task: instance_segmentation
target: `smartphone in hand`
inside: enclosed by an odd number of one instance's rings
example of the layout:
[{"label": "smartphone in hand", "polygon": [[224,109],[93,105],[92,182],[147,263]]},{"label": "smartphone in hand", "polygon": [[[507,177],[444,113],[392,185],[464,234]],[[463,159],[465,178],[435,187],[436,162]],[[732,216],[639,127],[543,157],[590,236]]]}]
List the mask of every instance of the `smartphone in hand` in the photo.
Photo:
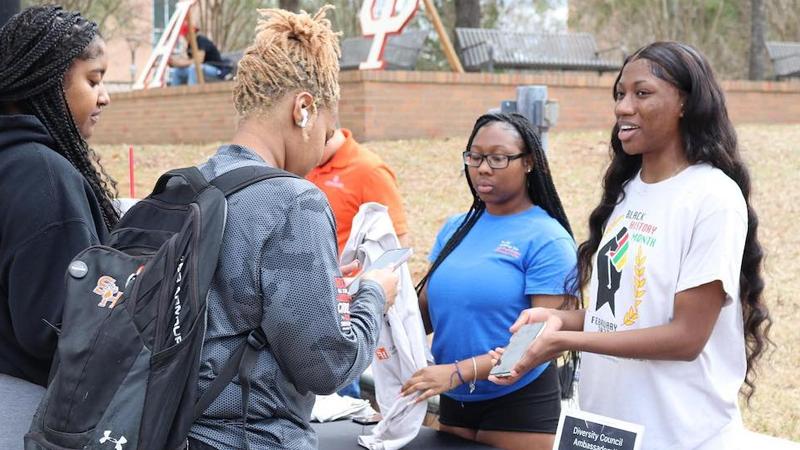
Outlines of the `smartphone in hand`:
[{"label": "smartphone in hand", "polygon": [[351,420],[357,424],[366,425],[373,425],[379,423],[382,418],[380,412],[368,417],[356,417]]},{"label": "smartphone in hand", "polygon": [[355,278],[352,281],[348,286],[348,292],[353,296],[357,291],[360,283],[360,279],[363,274],[374,269],[384,269],[395,270],[408,260],[411,256],[413,252],[411,248],[399,248],[397,249],[389,250],[385,252],[373,262]]},{"label": "smartphone in hand", "polygon": [[511,371],[516,364],[522,357],[529,346],[544,330],[546,322],[538,322],[524,325],[515,333],[505,350],[499,363],[491,369],[490,374],[499,377],[510,377]]}]

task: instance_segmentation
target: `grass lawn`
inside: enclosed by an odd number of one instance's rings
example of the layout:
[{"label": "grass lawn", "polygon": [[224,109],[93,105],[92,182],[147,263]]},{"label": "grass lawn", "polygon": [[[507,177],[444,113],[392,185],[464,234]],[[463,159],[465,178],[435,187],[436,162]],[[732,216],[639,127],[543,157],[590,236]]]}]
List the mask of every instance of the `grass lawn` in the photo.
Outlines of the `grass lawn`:
[{"label": "grass lawn", "polygon": [[[797,185],[800,168],[800,125],[740,126],[738,130],[744,156],[753,173],[753,204],[760,218],[760,240],[768,254],[765,265],[767,285],[765,293],[774,321],[771,336],[777,347],[762,363],[756,394],[749,408],[743,407],[745,422],[751,430],[783,438],[800,441],[800,346],[800,198],[800,190]],[[427,264],[427,256],[439,228],[449,215],[467,210],[471,200],[465,180],[461,174],[460,153],[466,143],[466,137],[459,139],[417,140],[368,143],[369,147],[381,155],[397,173],[409,220],[415,253],[411,265],[415,279],[419,279]],[[607,161],[608,132],[567,132],[550,134],[550,161],[556,184],[578,240],[582,241],[587,236],[587,219],[591,209],[599,199],[601,177]],[[171,168],[201,163],[216,150],[216,144],[197,146],[136,146],[136,197],[143,197],[151,190],[159,174]],[[127,148],[120,146],[102,146],[97,148],[107,169],[119,182],[120,196],[129,196]]]}]

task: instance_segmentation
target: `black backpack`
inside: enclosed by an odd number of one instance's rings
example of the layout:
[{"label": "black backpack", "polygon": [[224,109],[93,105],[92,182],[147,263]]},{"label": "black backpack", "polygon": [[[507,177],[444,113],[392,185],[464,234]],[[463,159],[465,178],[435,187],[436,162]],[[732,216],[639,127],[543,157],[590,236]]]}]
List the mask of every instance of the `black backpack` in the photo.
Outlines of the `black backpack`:
[{"label": "black backpack", "polygon": [[[217,265],[227,212],[226,197],[251,184],[276,177],[296,177],[288,172],[261,166],[248,166],[232,170],[208,183],[195,167],[169,171],[159,179],[152,194],[132,207],[122,218],[106,244],[88,248],[74,258],[66,274],[67,291],[55,365],[51,374],[52,380],[35,416],[30,431],[25,437],[25,450],[107,449],[112,450],[171,450],[184,448],[191,425],[238,373],[243,395],[243,416],[246,420],[249,391],[249,377],[259,350],[267,344],[263,331],[254,329],[212,383],[201,399],[196,398],[199,364],[207,322],[207,293]],[[184,183],[168,182],[176,177],[182,178]]]}]

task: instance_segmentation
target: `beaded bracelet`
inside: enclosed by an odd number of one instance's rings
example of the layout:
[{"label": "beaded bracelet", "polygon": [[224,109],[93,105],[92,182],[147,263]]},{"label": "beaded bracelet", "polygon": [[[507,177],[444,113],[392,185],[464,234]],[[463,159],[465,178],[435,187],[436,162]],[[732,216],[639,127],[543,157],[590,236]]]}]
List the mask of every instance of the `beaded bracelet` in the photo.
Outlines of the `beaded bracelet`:
[{"label": "beaded bracelet", "polygon": [[463,377],[460,371],[458,364],[459,361],[457,359],[454,364],[456,369],[455,372],[457,375],[461,383],[462,384],[466,384],[466,382]]}]

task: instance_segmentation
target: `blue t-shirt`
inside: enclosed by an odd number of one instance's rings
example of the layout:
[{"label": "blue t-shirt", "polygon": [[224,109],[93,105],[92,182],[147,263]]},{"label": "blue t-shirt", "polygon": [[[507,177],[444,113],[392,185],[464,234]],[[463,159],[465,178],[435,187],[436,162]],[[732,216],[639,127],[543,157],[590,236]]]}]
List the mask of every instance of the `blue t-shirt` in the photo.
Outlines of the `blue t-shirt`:
[{"label": "blue t-shirt", "polygon": [[[506,346],[511,336],[509,329],[523,310],[531,307],[530,295],[562,295],[565,291],[565,281],[576,267],[576,248],[573,239],[561,225],[540,207],[535,206],[523,212],[507,216],[494,216],[485,211],[456,249],[442,262],[428,282],[427,288],[428,308],[434,331],[432,352],[437,364],[449,364],[483,354],[493,348]],[[478,401],[496,398],[519,389],[536,379],[548,367],[546,363],[530,371],[518,382],[509,386],[496,385],[486,380],[478,381],[474,393],[469,394],[468,382],[445,394],[458,401]],[[448,240],[464,220],[465,213],[449,218],[438,235],[430,256],[430,262],[434,261]]]}]

